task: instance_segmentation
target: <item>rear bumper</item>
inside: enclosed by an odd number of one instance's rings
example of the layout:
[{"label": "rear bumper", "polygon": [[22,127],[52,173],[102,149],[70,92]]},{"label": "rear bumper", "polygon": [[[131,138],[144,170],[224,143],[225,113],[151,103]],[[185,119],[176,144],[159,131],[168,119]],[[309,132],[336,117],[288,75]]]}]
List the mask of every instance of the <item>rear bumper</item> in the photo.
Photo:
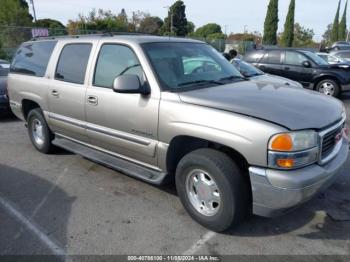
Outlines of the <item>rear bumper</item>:
[{"label": "rear bumper", "polygon": [[349,148],[349,141],[343,138],[341,148],[336,157],[326,164],[322,166],[315,164],[298,170],[286,171],[267,169],[254,167],[250,167],[249,170],[252,188],[253,200],[253,213],[257,215],[268,217],[277,216],[285,213],[293,209],[299,205],[310,199],[318,193],[323,191],[328,187],[336,180],[338,172],[343,166],[347,159]]}]

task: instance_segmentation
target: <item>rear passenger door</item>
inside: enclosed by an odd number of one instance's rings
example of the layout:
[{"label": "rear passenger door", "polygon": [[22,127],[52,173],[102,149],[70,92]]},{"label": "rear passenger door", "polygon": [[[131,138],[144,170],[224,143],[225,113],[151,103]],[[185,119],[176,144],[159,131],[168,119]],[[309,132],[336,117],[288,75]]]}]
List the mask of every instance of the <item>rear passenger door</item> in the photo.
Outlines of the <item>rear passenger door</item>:
[{"label": "rear passenger door", "polygon": [[54,60],[58,62],[53,67],[52,78],[50,83],[48,96],[49,100],[49,120],[53,130],[59,134],[83,141],[87,141],[85,126],[85,102],[86,84],[85,86],[86,73],[91,53],[93,47],[93,43],[85,42],[87,43],[61,43],[59,55]]},{"label": "rear passenger door", "polygon": [[135,159],[143,163],[154,165],[157,163],[156,154],[158,123],[159,93],[151,91],[150,95],[118,93],[114,92],[112,88],[114,79],[120,75],[138,75],[141,85],[149,85],[144,72],[143,67],[133,48],[122,44],[114,43],[100,43],[100,49],[95,64],[95,68],[91,71],[94,75],[87,90],[86,99],[87,133],[93,145],[116,154],[123,158]]},{"label": "rear passenger door", "polygon": [[267,73],[275,75],[283,76],[284,74],[282,68],[282,51],[278,50],[270,50],[262,57],[258,65],[258,68],[264,72]]}]

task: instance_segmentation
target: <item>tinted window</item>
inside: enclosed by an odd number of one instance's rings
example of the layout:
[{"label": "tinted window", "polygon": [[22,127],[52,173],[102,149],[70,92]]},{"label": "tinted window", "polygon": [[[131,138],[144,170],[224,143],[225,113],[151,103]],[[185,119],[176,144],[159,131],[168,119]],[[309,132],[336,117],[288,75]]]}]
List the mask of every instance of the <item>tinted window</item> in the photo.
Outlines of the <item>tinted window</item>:
[{"label": "tinted window", "polygon": [[264,56],[260,62],[262,63],[279,64],[280,64],[281,60],[281,56],[282,52],[277,50],[272,50],[274,51],[270,51],[264,55]]},{"label": "tinted window", "polygon": [[55,75],[55,79],[63,81],[68,82],[79,84],[83,84],[84,82],[87,65],[89,58],[91,50],[91,44],[67,44],[63,49],[60,56]]},{"label": "tinted window", "polygon": [[287,51],[286,53],[285,60],[285,64],[292,65],[301,66],[304,61],[308,60],[306,56],[297,52],[295,52]]},{"label": "tinted window", "polygon": [[13,62],[12,62],[10,71],[14,73],[18,73],[41,77],[45,74],[49,60],[51,56],[53,50],[57,42],[55,41],[47,41],[45,42],[38,42],[24,43],[18,50],[15,55]]},{"label": "tinted window", "polygon": [[106,44],[101,47],[95,71],[94,81],[94,85],[102,87],[112,88],[114,80],[117,76],[122,75],[137,75],[140,79],[141,83],[144,82],[144,75],[139,61],[133,51],[128,47],[122,45],[110,44]]},{"label": "tinted window", "polygon": [[251,52],[247,54],[244,56],[244,60],[250,63],[258,62],[264,55],[266,53],[263,51],[257,51],[255,52]]}]

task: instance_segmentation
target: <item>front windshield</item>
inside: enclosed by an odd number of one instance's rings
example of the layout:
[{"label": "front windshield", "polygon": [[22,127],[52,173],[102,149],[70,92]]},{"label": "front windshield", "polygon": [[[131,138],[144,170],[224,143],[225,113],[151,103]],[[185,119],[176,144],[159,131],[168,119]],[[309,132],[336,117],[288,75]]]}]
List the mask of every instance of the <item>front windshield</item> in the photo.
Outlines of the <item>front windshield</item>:
[{"label": "front windshield", "polygon": [[163,90],[176,91],[183,91],[189,89],[194,89],[218,85],[224,84],[229,82],[243,80],[243,76],[217,51],[212,47],[206,44],[198,43],[170,42],[162,42],[160,43],[146,43],[142,45],[155,71]]},{"label": "front windshield", "polygon": [[304,51],[303,53],[307,55],[310,58],[318,65],[328,65],[328,62],[326,61],[316,54],[312,52],[308,51]]},{"label": "front windshield", "polygon": [[233,60],[232,63],[235,67],[236,69],[240,71],[241,74],[245,77],[251,77],[261,75],[265,74],[264,73],[252,65],[243,61],[239,60]]}]

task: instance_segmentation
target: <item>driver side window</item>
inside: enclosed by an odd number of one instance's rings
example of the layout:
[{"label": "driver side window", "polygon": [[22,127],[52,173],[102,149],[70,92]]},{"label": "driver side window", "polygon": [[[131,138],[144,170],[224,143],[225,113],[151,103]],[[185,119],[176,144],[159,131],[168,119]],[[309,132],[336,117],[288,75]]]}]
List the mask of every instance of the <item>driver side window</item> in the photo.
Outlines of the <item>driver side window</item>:
[{"label": "driver side window", "polygon": [[285,64],[289,65],[302,66],[302,63],[307,60],[308,60],[305,56],[299,53],[295,52],[287,51],[286,53],[285,60]]},{"label": "driver side window", "polygon": [[123,45],[113,44],[104,44],[100,50],[99,56],[97,60],[93,84],[95,86],[103,87],[108,88],[112,88],[113,84],[115,78],[121,75],[137,75],[139,78],[142,85],[145,81],[145,77],[141,65],[134,52],[128,47]]}]

